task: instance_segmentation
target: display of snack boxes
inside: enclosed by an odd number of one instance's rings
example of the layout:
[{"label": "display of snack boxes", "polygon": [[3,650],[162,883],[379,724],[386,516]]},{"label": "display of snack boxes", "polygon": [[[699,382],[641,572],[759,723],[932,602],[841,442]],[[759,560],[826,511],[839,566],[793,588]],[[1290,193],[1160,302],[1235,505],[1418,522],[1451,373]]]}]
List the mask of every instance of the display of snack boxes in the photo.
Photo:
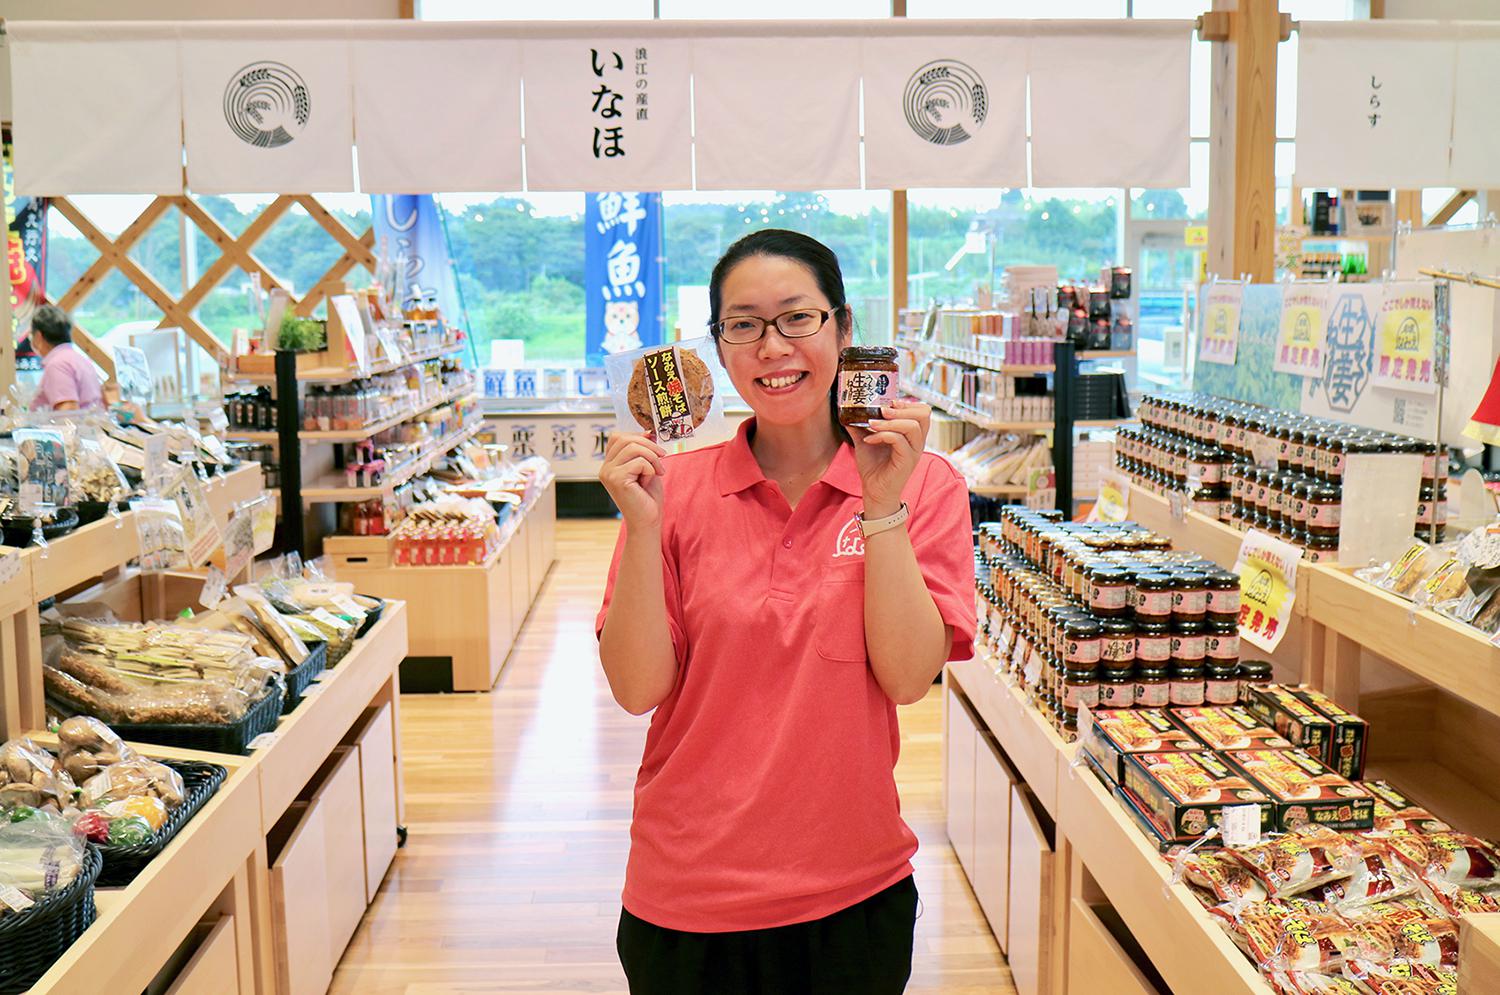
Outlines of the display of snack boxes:
[{"label": "display of snack boxes", "polygon": [[1361,781],[1358,785],[1374,797],[1375,829],[1384,831],[1405,830],[1427,834],[1451,831],[1452,827],[1435,816],[1425,808],[1412,801],[1385,780]]},{"label": "display of snack boxes", "polygon": [[1361,831],[1372,829],[1374,822],[1374,799],[1367,791],[1328,768],[1319,758],[1306,751],[1294,749],[1229,751],[1221,757],[1270,798],[1272,809],[1272,829],[1285,831],[1304,824],[1314,824],[1337,830]]},{"label": "display of snack boxes", "polygon": [[[1155,847],[1159,853],[1167,854],[1171,849],[1199,842],[1198,838],[1166,836],[1166,829],[1130,791],[1111,779],[1095,757],[1082,751],[1080,756],[1099,778],[1103,784],[1141,832]],[[1202,849],[1213,849],[1219,847],[1221,841],[1216,838],[1202,845]]]},{"label": "display of snack boxes", "polygon": [[1331,768],[1346,778],[1357,780],[1363,777],[1368,739],[1368,722],[1349,712],[1318,690],[1302,686],[1289,688],[1294,695],[1328,718],[1334,727],[1324,759]]},{"label": "display of snack boxes", "polygon": [[1166,710],[1145,708],[1133,709],[1105,709],[1091,712],[1091,721],[1081,740],[1080,750],[1096,762],[1096,767],[1111,782],[1124,783],[1125,757],[1134,754],[1204,751],[1206,747],[1192,734],[1173,722]]},{"label": "display of snack boxes", "polygon": [[1221,823],[1223,808],[1250,804],[1260,804],[1262,832],[1270,829],[1269,811],[1270,798],[1244,776],[1243,772],[1229,765],[1219,755],[1208,752],[1170,752],[1127,755],[1125,759],[1123,785],[1158,822],[1164,836],[1196,838],[1210,827]]},{"label": "display of snack boxes", "polygon": [[1306,749],[1316,757],[1327,758],[1329,745],[1333,736],[1333,721],[1283,686],[1274,684],[1250,687],[1249,710],[1296,746]]},{"label": "display of snack boxes", "polygon": [[1291,749],[1293,744],[1244,708],[1238,706],[1174,707],[1170,713],[1172,718],[1210,748],[1219,751],[1242,749]]}]

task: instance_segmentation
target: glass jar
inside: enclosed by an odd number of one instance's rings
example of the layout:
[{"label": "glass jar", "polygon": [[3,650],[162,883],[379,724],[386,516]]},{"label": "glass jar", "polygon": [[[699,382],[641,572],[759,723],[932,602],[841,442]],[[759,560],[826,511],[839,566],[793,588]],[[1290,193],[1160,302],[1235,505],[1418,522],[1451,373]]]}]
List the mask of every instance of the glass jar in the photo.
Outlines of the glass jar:
[{"label": "glass jar", "polygon": [[1093,569],[1088,573],[1089,587],[1088,608],[1094,615],[1106,618],[1124,616],[1130,614],[1130,597],[1134,579],[1128,571],[1120,568],[1103,566]]},{"label": "glass jar", "polygon": [[1100,661],[1102,653],[1102,630],[1099,623],[1087,617],[1075,617],[1064,621],[1063,630],[1065,643],[1064,654],[1064,664],[1071,668],[1096,665]]},{"label": "glass jar", "polygon": [[1134,707],[1136,692],[1135,673],[1133,669],[1104,669],[1099,675],[1099,707],[1108,709],[1129,708]]},{"label": "glass jar", "polygon": [[1136,698],[1136,707],[1163,708],[1171,703],[1169,671],[1166,667],[1138,667],[1135,676]]},{"label": "glass jar", "polygon": [[1205,668],[1201,659],[1196,661],[1174,659],[1168,693],[1169,703],[1174,706],[1185,707],[1197,707],[1204,705],[1206,693]]},{"label": "glass jar", "polygon": [[1207,597],[1206,612],[1206,621],[1237,624],[1241,603],[1241,595],[1239,579],[1234,573],[1224,570],[1218,570],[1206,575],[1205,584]]},{"label": "glass jar", "polygon": [[838,412],[840,423],[846,426],[867,427],[870,420],[882,418],[882,408],[896,401],[899,394],[899,373],[896,348],[875,346],[853,346],[841,350],[838,377]]},{"label": "glass jar", "polygon": [[1205,682],[1204,703],[1213,706],[1232,706],[1239,702],[1240,686],[1237,665],[1231,664],[1226,665],[1210,660],[1205,667]]},{"label": "glass jar", "polygon": [[1171,575],[1173,581],[1172,598],[1172,618],[1174,623],[1191,622],[1203,623],[1206,615],[1208,597],[1205,574],[1189,570],[1178,570]]},{"label": "glass jar", "polygon": [[1342,518],[1342,506],[1341,489],[1327,483],[1313,483],[1308,486],[1307,501],[1307,528],[1309,532],[1321,530],[1325,533],[1337,534]]},{"label": "glass jar", "polygon": [[1273,677],[1272,665],[1268,662],[1262,661],[1241,661],[1238,668],[1238,672],[1240,683],[1240,702],[1247,705],[1252,700],[1251,689],[1255,687],[1262,687],[1272,683]]},{"label": "glass jar", "polygon": [[1238,625],[1234,622],[1215,621],[1207,624],[1205,635],[1205,656],[1210,664],[1228,665],[1232,670],[1237,667],[1240,654],[1240,639]]},{"label": "glass jar", "polygon": [[1205,623],[1190,621],[1178,622],[1174,620],[1171,630],[1171,657],[1174,662],[1184,659],[1203,660],[1206,655],[1207,638]]},{"label": "glass jar", "polygon": [[1135,663],[1137,627],[1133,621],[1123,618],[1109,618],[1101,621],[1102,643],[1100,662],[1106,667],[1114,669],[1122,669]]},{"label": "glass jar", "polygon": [[1098,669],[1093,667],[1086,668],[1069,668],[1064,671],[1063,682],[1063,705],[1065,709],[1076,711],[1079,707],[1098,708],[1100,701],[1100,682]]},{"label": "glass jar", "polygon": [[1140,667],[1155,666],[1165,667],[1169,665],[1171,657],[1171,633],[1167,624],[1155,622],[1140,622],[1136,628],[1136,640],[1135,661]]}]

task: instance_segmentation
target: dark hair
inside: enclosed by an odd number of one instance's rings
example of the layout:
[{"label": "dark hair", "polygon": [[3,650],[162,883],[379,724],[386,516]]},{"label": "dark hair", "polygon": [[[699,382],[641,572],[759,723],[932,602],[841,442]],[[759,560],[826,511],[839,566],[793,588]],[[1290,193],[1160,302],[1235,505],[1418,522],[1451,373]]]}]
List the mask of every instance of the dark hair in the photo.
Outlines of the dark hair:
[{"label": "dark hair", "polygon": [[37,332],[51,347],[71,342],[71,336],[73,325],[71,318],[65,310],[55,305],[47,304],[39,307],[33,316],[31,323],[33,331]]},{"label": "dark hair", "polygon": [[820,242],[802,233],[783,229],[763,229],[746,235],[731,245],[714,267],[709,284],[711,326],[720,319],[723,283],[730,271],[742,261],[755,256],[769,256],[786,258],[802,264],[812,273],[820,289],[835,312],[839,330],[848,334],[852,329],[852,319],[847,306],[847,299],[840,265],[833,251]]}]

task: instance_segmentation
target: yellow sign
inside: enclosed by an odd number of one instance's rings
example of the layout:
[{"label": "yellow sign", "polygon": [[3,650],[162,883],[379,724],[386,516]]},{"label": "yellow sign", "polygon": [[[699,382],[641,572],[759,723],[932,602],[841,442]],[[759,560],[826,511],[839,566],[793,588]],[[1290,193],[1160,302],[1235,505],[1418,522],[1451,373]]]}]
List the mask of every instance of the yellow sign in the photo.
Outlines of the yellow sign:
[{"label": "yellow sign", "polygon": [[1198,360],[1232,366],[1236,361],[1243,283],[1213,283],[1204,292],[1200,328]]},{"label": "yellow sign", "polygon": [[1326,321],[1325,309],[1330,285],[1320,284],[1295,284],[1288,286],[1284,293],[1279,336],[1274,363],[1274,371],[1304,376],[1320,376],[1326,349],[1325,339]]},{"label": "yellow sign", "polygon": [[1117,473],[1109,472],[1104,475],[1101,481],[1099,497],[1094,507],[1093,516],[1098,520],[1113,522],[1123,522],[1129,517],[1130,485],[1128,479]]},{"label": "yellow sign", "polygon": [[1296,571],[1302,550],[1257,530],[1250,530],[1242,542],[1234,569],[1240,578],[1241,596],[1240,631],[1241,637],[1266,652],[1273,652],[1285,634],[1295,597]]},{"label": "yellow sign", "polygon": [[1206,248],[1208,244],[1208,227],[1204,226],[1187,226],[1184,230],[1184,246],[1190,248]]},{"label": "yellow sign", "polygon": [[1436,345],[1434,285],[1430,280],[1387,283],[1383,297],[1372,384],[1432,394],[1436,389]]}]

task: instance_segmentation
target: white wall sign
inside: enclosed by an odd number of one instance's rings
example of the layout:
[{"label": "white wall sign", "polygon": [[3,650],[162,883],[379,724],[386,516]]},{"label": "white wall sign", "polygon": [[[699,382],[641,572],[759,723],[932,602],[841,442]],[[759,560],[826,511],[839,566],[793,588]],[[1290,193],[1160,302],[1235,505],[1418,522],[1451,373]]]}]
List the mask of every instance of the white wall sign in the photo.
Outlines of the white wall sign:
[{"label": "white wall sign", "polygon": [[396,194],[459,191],[509,191],[522,189],[520,98],[520,44],[510,40],[410,39],[403,41],[365,41],[352,44],[355,138],[359,152],[359,181],[362,192]]},{"label": "white wall sign", "polygon": [[267,37],[244,41],[195,40],[182,44],[183,126],[187,158],[188,186],[196,193],[277,193],[289,191],[345,191],[353,189],[353,121],[348,43],[342,40],[310,41]]},{"label": "white wall sign", "polygon": [[1500,107],[1491,96],[1500,92],[1500,40],[1468,40],[1459,42],[1455,74],[1454,92],[1461,98],[1455,100],[1452,139],[1453,144],[1448,185],[1476,189],[1492,189],[1500,185]]},{"label": "white wall sign", "polygon": [[528,190],[592,191],[690,189],[692,156],[689,103],[691,52],[687,39],[601,38],[594,39],[527,41],[521,46],[525,80],[525,153]]},{"label": "white wall sign", "polygon": [[784,190],[859,189],[859,66],[847,39],[726,37],[699,39],[693,45],[693,72],[696,177],[698,190],[776,189]]},{"label": "white wall sign", "polygon": [[1026,186],[1026,82],[1027,42],[1020,38],[978,39],[939,35],[925,38],[865,38],[862,57],[865,134],[865,184],[867,188],[892,189],[964,186]]}]

